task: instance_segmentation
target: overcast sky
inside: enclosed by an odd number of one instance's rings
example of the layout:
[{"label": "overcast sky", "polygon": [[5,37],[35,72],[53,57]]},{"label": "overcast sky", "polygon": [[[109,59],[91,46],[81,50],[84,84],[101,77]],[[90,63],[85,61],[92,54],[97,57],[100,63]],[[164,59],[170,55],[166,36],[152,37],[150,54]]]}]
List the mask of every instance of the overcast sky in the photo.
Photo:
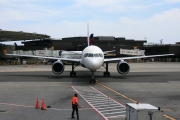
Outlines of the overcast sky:
[{"label": "overcast sky", "polygon": [[50,35],[53,38],[58,38],[80,36],[87,36],[87,23],[89,23],[90,33],[94,33],[94,36],[107,36],[124,37],[127,39],[143,40],[146,39],[148,43],[160,43],[160,40],[163,39],[163,43],[169,44],[173,44],[176,42],[180,42],[180,0],[0,0],[0,29],[4,30],[8,30],[29,32],[33,32]]}]

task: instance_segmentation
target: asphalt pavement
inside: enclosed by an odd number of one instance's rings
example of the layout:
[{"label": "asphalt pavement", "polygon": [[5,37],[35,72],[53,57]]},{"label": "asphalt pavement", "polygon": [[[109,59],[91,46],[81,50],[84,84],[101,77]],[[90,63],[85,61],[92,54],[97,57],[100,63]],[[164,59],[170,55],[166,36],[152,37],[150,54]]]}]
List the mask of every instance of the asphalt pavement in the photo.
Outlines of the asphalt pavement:
[{"label": "asphalt pavement", "polygon": [[[126,105],[126,103],[133,103],[137,101],[141,103],[148,103],[154,106],[159,107],[164,111],[163,114],[169,116],[163,119],[165,120],[180,119],[180,92],[180,63],[130,63],[131,70],[129,74],[124,76],[119,74],[116,70],[116,64],[110,64],[109,69],[111,73],[111,77],[103,77],[103,73],[104,69],[102,68],[95,73],[97,84],[89,84],[89,79],[91,75],[87,69],[79,67],[76,68],[77,73],[77,77],[69,77],[71,66],[66,66],[64,74],[58,75],[54,75],[51,71],[51,65],[29,65],[25,66],[21,65],[15,66],[0,66],[0,120],[17,120],[21,119],[26,120],[70,120],[72,111],[71,100],[72,96],[79,90],[82,95],[78,94],[79,104],[83,107],[79,109],[80,119],[83,120],[92,120],[115,119],[124,120],[125,114],[122,114],[118,111],[112,111],[117,109],[112,107],[111,113],[104,112],[100,112],[104,108],[100,106],[96,109],[98,103],[93,103],[92,99],[87,96],[90,96],[96,93],[97,99],[103,102],[104,98],[98,94],[103,94],[112,100],[111,102],[115,101],[120,104],[113,103],[111,104],[116,106],[120,105],[120,108]],[[39,100],[40,107],[44,99],[47,107],[50,107],[45,110],[35,109],[36,101],[37,97]],[[115,113],[114,117],[109,116]],[[87,88],[91,90],[83,90]],[[81,91],[85,92],[85,96]],[[127,98],[123,97],[126,96]]]}]

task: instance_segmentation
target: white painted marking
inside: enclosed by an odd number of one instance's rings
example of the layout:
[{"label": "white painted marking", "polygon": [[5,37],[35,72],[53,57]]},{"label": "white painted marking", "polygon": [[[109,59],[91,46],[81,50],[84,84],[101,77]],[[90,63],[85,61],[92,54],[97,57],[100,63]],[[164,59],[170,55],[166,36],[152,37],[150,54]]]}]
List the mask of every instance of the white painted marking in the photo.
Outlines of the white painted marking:
[{"label": "white painted marking", "polygon": [[[101,106],[96,107],[100,110],[105,109],[109,109],[107,110],[112,109],[118,109],[120,110],[125,107],[116,106],[105,106],[101,107]],[[125,109],[126,109],[127,108],[125,108]]]},{"label": "white painted marking", "polygon": [[96,107],[98,107],[101,106],[99,107],[108,106],[118,105],[116,104],[108,104],[104,105],[96,105],[98,106],[94,105]]},{"label": "white painted marking", "polygon": [[91,95],[87,95],[89,96],[85,95],[81,94],[88,99],[89,98],[104,98],[104,96]]},{"label": "white painted marking", "polygon": [[93,104],[98,103],[110,103],[110,101],[108,100],[91,100],[85,99],[87,100]]},{"label": "white painted marking", "polygon": [[[107,109],[118,108],[117,106],[113,106],[113,107],[108,106],[106,107],[101,108],[101,107],[97,109]],[[123,107],[118,107],[121,108]]]},{"label": "white painted marking", "polygon": [[112,103],[114,102],[102,102],[104,103],[100,102],[99,103],[95,102],[97,103],[91,103],[94,105],[107,104]]},{"label": "white painted marking", "polygon": [[94,101],[111,101],[111,100],[103,98],[99,99],[93,98],[86,98],[87,100]]},{"label": "white painted marking", "polygon": [[125,110],[125,108],[121,108],[123,109],[112,109],[106,110],[108,109],[101,111],[99,112],[111,111],[115,110],[113,111],[118,110]]},{"label": "white painted marking", "polygon": [[110,112],[107,113],[103,113],[106,114],[112,114],[121,113],[125,113],[125,111],[121,111],[123,112],[114,112],[108,113]]},{"label": "white painted marking", "polygon": [[123,117],[124,119],[125,115],[118,115],[116,116],[111,116],[106,118],[122,118]]},{"label": "white painted marking", "polygon": [[72,86],[73,89],[93,108],[106,120],[108,120],[108,118],[125,118],[125,111],[126,113],[125,108],[126,110],[125,106],[119,103],[108,96],[104,94],[95,88],[91,86]]},{"label": "white painted marking", "polygon": [[[24,105],[14,104],[4,103],[0,103],[0,105],[11,106],[19,107],[30,108],[35,108],[35,106],[30,106]],[[72,111],[72,109],[65,109],[51,108],[46,108],[49,110],[60,110],[64,111],[68,110]],[[79,110],[91,110],[93,108],[82,108]]]}]

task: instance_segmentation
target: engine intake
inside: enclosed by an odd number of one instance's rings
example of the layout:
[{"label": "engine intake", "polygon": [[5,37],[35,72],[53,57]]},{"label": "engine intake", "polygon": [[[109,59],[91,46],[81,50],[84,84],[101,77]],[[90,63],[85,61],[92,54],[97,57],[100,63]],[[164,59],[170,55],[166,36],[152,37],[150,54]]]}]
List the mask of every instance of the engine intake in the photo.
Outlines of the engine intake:
[{"label": "engine intake", "polygon": [[128,73],[129,73],[130,69],[130,67],[128,63],[124,61],[120,61],[117,65],[117,70],[120,74],[124,75]]},{"label": "engine intake", "polygon": [[64,65],[61,61],[57,61],[53,63],[52,68],[52,72],[55,74],[62,74],[64,71]]}]

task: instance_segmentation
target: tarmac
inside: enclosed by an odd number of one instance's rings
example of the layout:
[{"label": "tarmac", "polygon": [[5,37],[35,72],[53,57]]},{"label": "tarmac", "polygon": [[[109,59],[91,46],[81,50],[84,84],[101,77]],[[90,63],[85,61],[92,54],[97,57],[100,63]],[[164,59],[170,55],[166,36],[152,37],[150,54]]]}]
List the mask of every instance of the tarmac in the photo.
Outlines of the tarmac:
[{"label": "tarmac", "polygon": [[[129,74],[125,75],[121,75],[117,72],[115,63],[111,63],[109,66],[110,77],[103,77],[103,71],[106,71],[102,66],[95,74],[97,80],[97,84],[89,84],[90,72],[85,68],[79,66],[75,69],[77,76],[75,77],[70,77],[71,66],[65,66],[65,72],[60,75],[56,75],[51,72],[51,65],[22,65],[0,66],[0,120],[20,120],[18,119],[27,120],[70,120],[72,110],[71,99],[74,93],[78,92],[79,103],[81,107],[79,111],[80,120],[102,120],[106,119],[113,120],[125,120],[125,107],[126,103],[134,103],[138,101],[140,103],[148,103],[156,107],[160,107],[163,112],[164,120],[180,120],[180,71],[180,63],[173,63],[169,62],[165,63],[153,62],[147,63],[129,63],[131,69]],[[41,108],[42,100],[45,100],[46,106],[50,107],[45,110],[35,109],[36,101],[37,97],[39,100],[39,105]],[[103,108],[108,105],[109,110]],[[112,107],[114,106],[119,108]]]}]

